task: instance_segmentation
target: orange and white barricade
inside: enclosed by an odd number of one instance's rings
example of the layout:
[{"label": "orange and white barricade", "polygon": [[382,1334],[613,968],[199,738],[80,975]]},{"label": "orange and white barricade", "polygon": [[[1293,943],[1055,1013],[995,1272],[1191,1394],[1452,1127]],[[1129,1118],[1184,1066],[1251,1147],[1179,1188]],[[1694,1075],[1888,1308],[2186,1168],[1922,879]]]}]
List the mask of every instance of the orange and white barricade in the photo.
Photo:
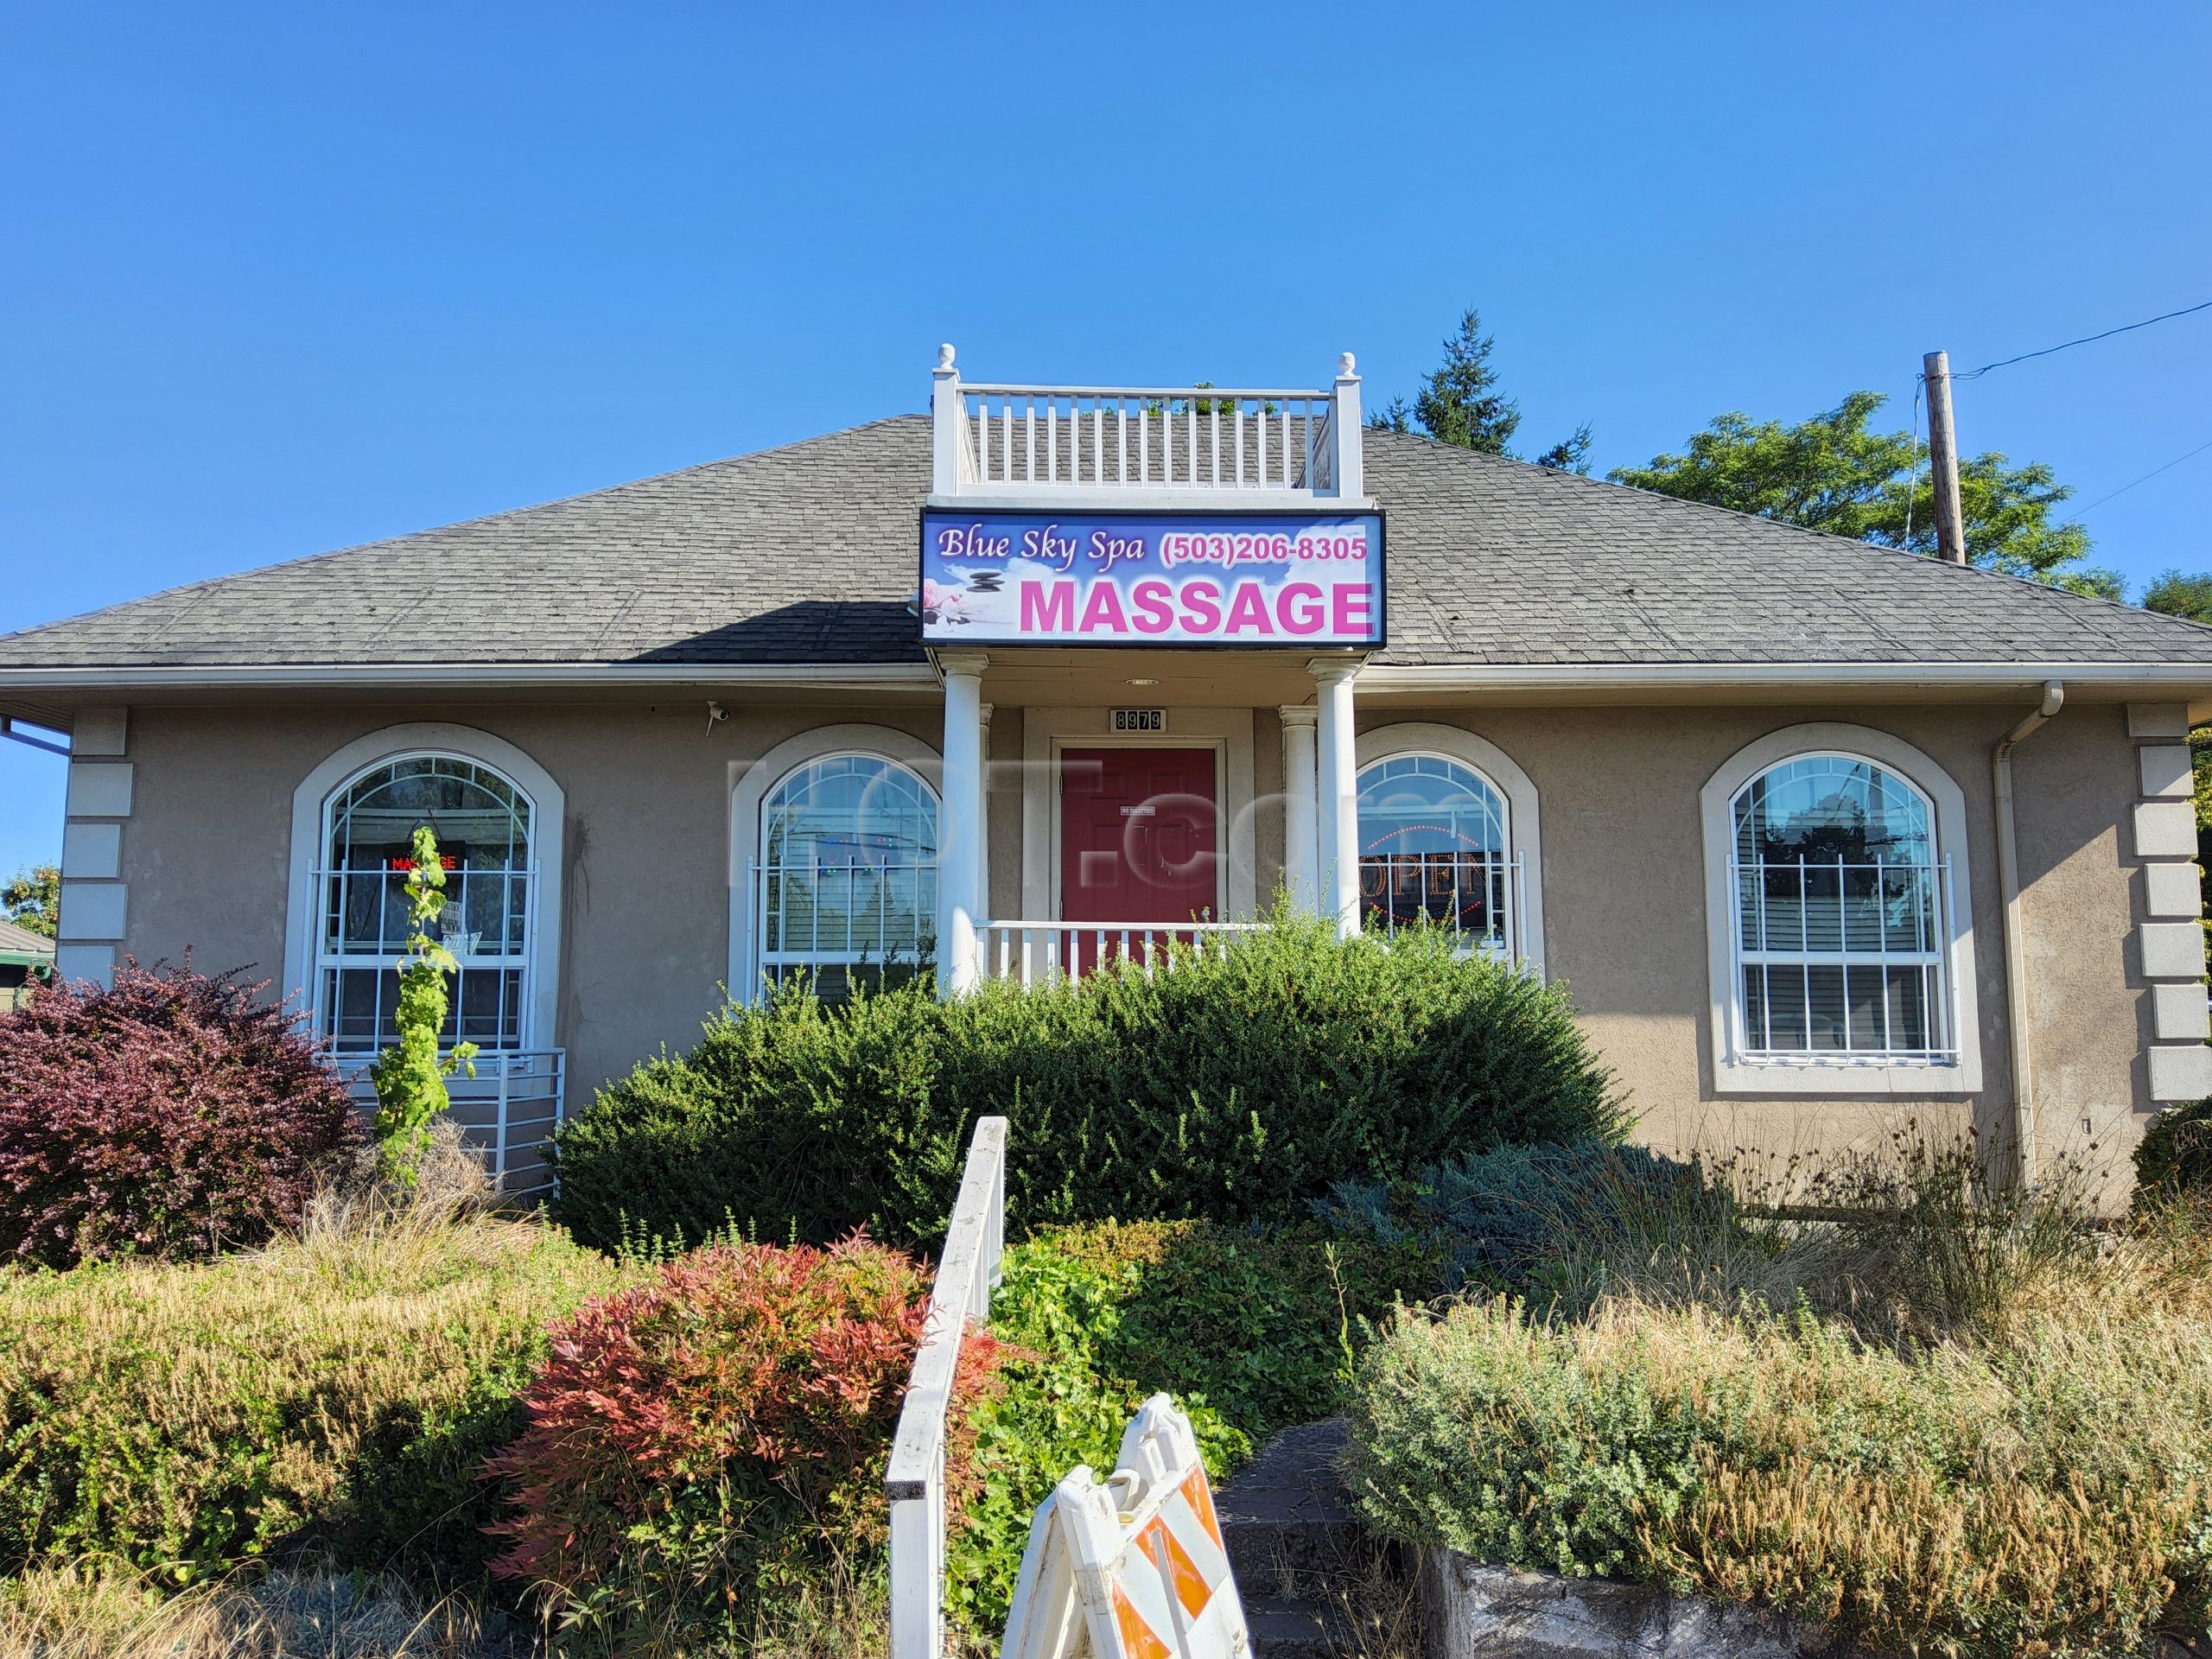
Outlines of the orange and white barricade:
[{"label": "orange and white barricade", "polygon": [[1038,1509],[1030,1530],[1001,1650],[1006,1659],[1246,1659],[1250,1642],[1205,1472],[1188,1420],[1164,1393],[1147,1401],[1123,1435],[1114,1473],[1101,1484],[1087,1466],[1077,1466]]}]

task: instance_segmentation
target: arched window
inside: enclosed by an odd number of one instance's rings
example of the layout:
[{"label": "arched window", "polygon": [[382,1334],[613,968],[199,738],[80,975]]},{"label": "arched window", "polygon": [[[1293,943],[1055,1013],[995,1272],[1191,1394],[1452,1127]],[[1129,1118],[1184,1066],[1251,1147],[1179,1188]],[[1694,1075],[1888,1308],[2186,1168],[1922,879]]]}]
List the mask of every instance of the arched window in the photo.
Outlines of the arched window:
[{"label": "arched window", "polygon": [[877,984],[912,972],[933,950],[938,851],[938,800],[918,774],[896,761],[867,753],[836,753],[811,760],[785,777],[762,799],[754,880],[760,974],[773,980],[810,971],[824,996],[842,996],[857,982]]},{"label": "arched window", "polygon": [[489,1052],[529,1047],[530,977],[537,890],[531,802],[510,779],[480,761],[452,753],[416,753],[379,760],[349,778],[325,802],[316,885],[315,1002],[323,1033],[340,1053],[372,1053],[394,1037],[399,969],[413,928],[404,885],[412,868],[411,840],[415,829],[428,824],[438,837],[447,901],[432,931],[459,963],[442,1043],[473,1042]]},{"label": "arched window", "polygon": [[1423,919],[1459,930],[1471,947],[1516,956],[1517,869],[1512,855],[1507,802],[1486,778],[1459,761],[1435,753],[1402,753],[1376,761],[1358,772],[1357,792],[1362,913],[1388,931]]},{"label": "arched window", "polygon": [[1858,754],[1819,752],[1796,755],[1764,768],[1736,791],[1730,804],[1735,1020],[1738,1051],[1748,1057],[1875,1057],[1940,1061],[1955,1055],[1948,982],[1951,895],[1929,798],[1899,775]]}]

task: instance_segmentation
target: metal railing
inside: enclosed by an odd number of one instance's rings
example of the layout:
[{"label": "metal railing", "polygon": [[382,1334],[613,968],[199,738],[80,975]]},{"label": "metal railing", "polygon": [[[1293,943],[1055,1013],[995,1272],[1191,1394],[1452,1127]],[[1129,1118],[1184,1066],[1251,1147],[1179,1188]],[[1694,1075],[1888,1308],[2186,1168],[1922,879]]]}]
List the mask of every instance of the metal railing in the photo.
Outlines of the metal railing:
[{"label": "metal railing", "polygon": [[944,1645],[946,1420],[963,1344],[971,1322],[987,1321],[1003,1249],[1007,1119],[995,1116],[978,1119],[937,1271],[933,1288],[887,1465],[884,1487],[889,1508],[890,1659],[941,1659]]},{"label": "metal railing", "polygon": [[1853,861],[1836,859],[1732,861],[1732,1039],[1738,1058],[1792,1061],[1947,1060],[1957,1058],[1948,962],[1954,903],[1949,861]]},{"label": "metal railing", "polygon": [[[549,1192],[553,1185],[541,1152],[564,1121],[565,1050],[485,1050],[473,1060],[474,1077],[460,1071],[447,1078],[450,1117],[462,1128],[465,1142],[483,1158],[488,1174],[510,1196],[531,1197]],[[374,1054],[342,1051],[334,1056],[352,1100],[366,1111],[374,1109],[375,1096],[368,1074]]]},{"label": "metal railing", "polygon": [[1235,936],[1263,931],[1264,922],[1160,922],[1149,925],[1016,920],[978,924],[976,932],[981,969],[987,976],[1014,979],[1025,987],[1089,972],[1113,960],[1139,965],[1146,973],[1172,971],[1177,961],[1190,955],[1224,952]]}]

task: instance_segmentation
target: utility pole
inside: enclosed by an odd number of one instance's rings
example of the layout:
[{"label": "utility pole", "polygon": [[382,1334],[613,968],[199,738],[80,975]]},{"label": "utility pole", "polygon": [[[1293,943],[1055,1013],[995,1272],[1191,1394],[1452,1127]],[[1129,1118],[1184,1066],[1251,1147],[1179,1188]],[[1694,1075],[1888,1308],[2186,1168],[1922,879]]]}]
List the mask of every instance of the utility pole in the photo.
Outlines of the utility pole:
[{"label": "utility pole", "polygon": [[1967,563],[1948,354],[1940,351],[1924,354],[1923,369],[1929,405],[1932,483],[1940,558],[1961,565]]}]

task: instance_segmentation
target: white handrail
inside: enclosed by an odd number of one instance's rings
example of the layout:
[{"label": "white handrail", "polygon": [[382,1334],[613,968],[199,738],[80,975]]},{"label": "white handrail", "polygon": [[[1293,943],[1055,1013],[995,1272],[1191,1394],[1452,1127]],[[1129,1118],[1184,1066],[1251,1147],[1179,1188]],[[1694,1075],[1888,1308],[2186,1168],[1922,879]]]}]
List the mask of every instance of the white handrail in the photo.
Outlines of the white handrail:
[{"label": "white handrail", "polygon": [[979,1118],[940,1258],[924,1327],[887,1467],[885,1490],[889,1508],[890,1659],[943,1659],[945,1518],[944,1471],[947,1413],[968,1325],[986,1320],[1003,1249],[1006,1149],[1008,1127],[1006,1117]]},{"label": "white handrail", "polygon": [[1179,946],[1185,956],[1225,950],[1233,937],[1262,931],[1268,925],[1261,921],[1119,923],[1014,919],[976,924],[976,936],[983,975],[1029,986],[1084,972],[1111,960],[1128,962],[1146,972],[1173,970]]}]

